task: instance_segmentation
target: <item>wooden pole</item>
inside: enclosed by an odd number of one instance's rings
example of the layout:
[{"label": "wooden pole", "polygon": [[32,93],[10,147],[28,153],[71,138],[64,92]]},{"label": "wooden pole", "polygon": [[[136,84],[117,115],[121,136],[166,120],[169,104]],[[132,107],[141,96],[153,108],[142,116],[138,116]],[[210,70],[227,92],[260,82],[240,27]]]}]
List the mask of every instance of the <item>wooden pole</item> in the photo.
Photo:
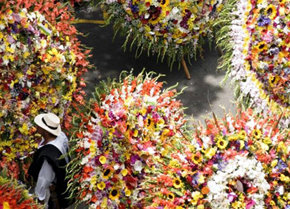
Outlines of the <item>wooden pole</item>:
[{"label": "wooden pole", "polygon": [[182,63],[182,65],[184,69],[184,71],[188,80],[192,79],[191,78],[187,65],[183,57],[181,61]]},{"label": "wooden pole", "polygon": [[77,19],[73,21],[73,24],[87,23],[91,24],[95,24],[104,25],[105,23],[105,21],[103,20],[96,20],[82,19]]}]

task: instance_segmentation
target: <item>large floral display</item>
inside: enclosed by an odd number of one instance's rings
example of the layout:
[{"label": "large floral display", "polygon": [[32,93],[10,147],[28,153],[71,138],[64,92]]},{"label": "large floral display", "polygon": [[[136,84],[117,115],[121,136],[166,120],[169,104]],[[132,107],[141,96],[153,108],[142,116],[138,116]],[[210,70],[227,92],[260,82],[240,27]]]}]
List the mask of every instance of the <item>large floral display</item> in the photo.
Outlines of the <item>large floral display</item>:
[{"label": "large floral display", "polygon": [[25,189],[23,185],[19,185],[18,186],[17,181],[4,177],[6,176],[2,174],[0,176],[0,208],[3,209],[39,209],[43,208],[43,206],[39,204],[38,204],[34,201],[33,196],[29,195],[28,190]]},{"label": "large floral display", "polygon": [[144,180],[149,170],[162,168],[163,164],[158,164],[158,160],[164,155],[164,146],[168,148],[166,152],[171,153],[169,147],[181,146],[185,134],[182,128],[185,122],[183,115],[183,109],[181,103],[175,99],[177,91],[168,89],[162,90],[162,83],[157,81],[157,77],[148,74],[144,77],[141,73],[136,77],[130,74],[116,82],[103,82],[104,86],[96,89],[96,100],[92,100],[90,108],[82,113],[82,117],[73,119],[80,122],[80,127],[72,138],[76,145],[71,152],[75,153],[74,159],[71,163],[69,172],[72,196],[77,197],[78,202],[84,202],[92,208],[142,208],[143,206],[140,200],[149,195],[140,189],[140,185]]},{"label": "large floral display", "polygon": [[157,54],[163,58],[167,54],[170,66],[176,60],[181,60],[184,55],[192,57],[196,55],[196,51],[201,48],[205,35],[212,39],[212,24],[215,17],[222,7],[222,0],[204,0],[200,1],[194,0],[144,0],[126,0],[122,1],[112,0],[107,1],[103,0],[101,6],[104,12],[104,16],[108,23],[113,23],[116,31],[121,30],[127,37],[126,42],[123,44],[132,46],[136,43],[137,48],[136,53],[137,57],[143,50],[149,53]]},{"label": "large floral display", "polygon": [[290,109],[290,100],[289,94],[290,84],[289,80],[290,72],[289,63],[290,59],[289,46],[289,23],[290,17],[289,13],[290,1],[265,0],[245,1],[229,1],[225,9],[232,12],[223,12],[216,24],[219,26],[223,25],[217,35],[218,39],[218,44],[223,48],[225,53],[220,67],[227,69],[229,75],[237,85],[237,92],[241,101],[247,106],[255,107],[258,111],[265,110],[271,110],[274,114],[279,114],[283,112],[286,119],[284,121],[286,127],[289,123]]},{"label": "large floral display", "polygon": [[182,148],[178,156],[161,159],[164,166],[162,170],[152,170],[143,184],[142,189],[146,191],[146,209],[173,208],[196,208],[200,209],[215,208],[244,208],[248,209],[259,208],[285,208],[289,207],[289,143],[290,129],[281,130],[277,128],[278,117],[271,116],[267,117],[254,113],[251,109],[244,112],[240,112],[234,117],[228,114],[224,118],[219,120],[215,117],[211,120],[207,120],[205,126],[197,125],[194,130],[192,141],[184,141]]},{"label": "large floral display", "polygon": [[[0,159],[12,163],[11,167],[16,167],[14,159],[24,159],[36,146],[35,139],[33,134],[35,129],[32,123],[34,116],[44,111],[51,111],[57,114],[61,117],[64,117],[71,102],[82,102],[82,93],[79,89],[82,83],[79,77],[86,70],[88,63],[85,58],[88,51],[84,52],[76,38],[76,30],[70,23],[72,17],[69,11],[59,3],[55,4],[54,1],[1,1],[0,6],[0,75],[1,82],[0,87]],[[69,122],[69,118],[65,120]]]}]

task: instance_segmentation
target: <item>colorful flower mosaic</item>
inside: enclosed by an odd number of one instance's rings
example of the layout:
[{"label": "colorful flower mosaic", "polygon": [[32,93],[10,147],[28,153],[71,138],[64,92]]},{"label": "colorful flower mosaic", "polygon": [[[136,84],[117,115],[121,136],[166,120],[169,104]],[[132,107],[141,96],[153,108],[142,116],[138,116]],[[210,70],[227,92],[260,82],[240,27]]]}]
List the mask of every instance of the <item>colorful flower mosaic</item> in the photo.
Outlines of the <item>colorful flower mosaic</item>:
[{"label": "colorful flower mosaic", "polygon": [[33,196],[29,195],[28,190],[27,190],[21,185],[19,186],[16,181],[6,178],[1,174],[0,177],[0,208],[3,209],[40,209],[44,207],[38,204],[34,201]]},{"label": "colorful flower mosaic", "polygon": [[61,4],[55,4],[54,1],[17,1],[17,5],[14,1],[1,1],[0,6],[0,77],[1,81],[0,88],[0,159],[10,161],[14,159],[24,158],[37,147],[34,134],[35,129],[32,123],[34,116],[44,111],[51,111],[62,117],[66,114],[68,106],[73,102],[82,102],[82,93],[79,88],[82,82],[79,76],[85,71],[89,63],[85,60],[87,52],[83,52],[76,38],[76,31],[74,27],[69,24],[71,16],[66,7],[62,7]]},{"label": "colorful flower mosaic", "polygon": [[228,69],[228,74],[237,85],[237,91],[240,98],[247,106],[255,107],[258,111],[265,110],[270,110],[275,114],[279,114],[283,112],[285,116],[284,122],[285,126],[289,125],[290,106],[290,67],[289,69],[290,58],[289,37],[290,5],[289,1],[260,0],[250,1],[234,1],[230,1],[226,9],[231,13],[224,12],[220,17],[220,20],[216,23],[218,26],[223,25],[217,35],[218,39],[218,44],[223,48],[225,53],[220,67]]},{"label": "colorful flower mosaic", "polygon": [[169,157],[161,160],[164,165],[163,169],[151,171],[152,174],[146,178],[146,182],[142,184],[142,189],[146,191],[147,197],[143,199],[147,202],[145,209],[176,208],[197,208],[201,209],[216,208],[244,208],[248,209],[253,208],[289,208],[289,185],[290,181],[289,174],[289,143],[290,129],[281,130],[277,128],[279,117],[268,116],[264,116],[254,113],[250,109],[245,112],[239,112],[236,117],[229,115],[219,121],[215,118],[211,120],[206,120],[206,126],[199,125],[195,128],[192,141],[185,140],[178,157]]},{"label": "colorful flower mosaic", "polygon": [[170,65],[176,60],[180,60],[184,55],[192,57],[196,55],[196,51],[201,48],[205,36],[212,38],[213,31],[211,26],[215,17],[223,5],[221,0],[204,0],[200,1],[194,0],[141,0],[103,0],[101,5],[104,12],[104,18],[109,22],[113,23],[116,31],[120,30],[128,36],[124,46],[128,44],[132,47],[136,41],[136,54],[138,57],[143,51],[147,51],[148,54],[152,53],[162,57],[162,61],[166,54]]},{"label": "colorful flower mosaic", "polygon": [[178,95],[175,90],[161,90],[162,86],[162,82],[157,82],[157,77],[153,77],[150,73],[145,76],[139,74],[136,78],[130,74],[118,82],[104,83],[104,86],[96,89],[96,97],[97,101],[91,101],[91,109],[88,110],[88,115],[84,113],[82,117],[79,121],[82,126],[72,138],[76,145],[71,152],[76,153],[70,166],[70,173],[72,196],[78,197],[79,201],[85,202],[92,208],[142,208],[142,204],[141,199],[148,195],[140,189],[140,185],[144,180],[149,170],[160,168],[164,165],[158,164],[158,159],[160,159],[165,152],[170,153],[169,147],[177,147],[181,146],[184,134],[182,128],[185,122],[183,115],[183,109],[181,103],[174,98]]}]

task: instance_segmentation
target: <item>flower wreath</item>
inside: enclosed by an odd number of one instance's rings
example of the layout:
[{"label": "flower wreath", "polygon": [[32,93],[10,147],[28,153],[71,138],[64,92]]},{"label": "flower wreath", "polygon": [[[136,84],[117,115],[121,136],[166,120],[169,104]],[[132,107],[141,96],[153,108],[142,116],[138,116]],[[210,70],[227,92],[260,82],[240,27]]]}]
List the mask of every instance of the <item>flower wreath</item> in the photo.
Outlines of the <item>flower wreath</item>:
[{"label": "flower wreath", "polygon": [[192,141],[186,140],[180,150],[179,158],[173,158],[167,155],[167,160],[160,163],[164,163],[164,169],[160,170],[151,171],[151,175],[147,173],[146,181],[142,184],[142,188],[148,195],[145,200],[146,209],[153,209],[162,207],[173,208],[196,208],[200,209],[219,208],[259,208],[269,207],[277,209],[286,207],[289,193],[286,189],[290,183],[288,164],[289,166],[289,143],[290,129],[277,129],[278,117],[266,116],[254,113],[250,108],[247,111],[239,112],[236,117],[228,115],[220,121],[215,117],[211,120],[206,120],[206,127],[199,125],[195,128]]},{"label": "flower wreath", "polygon": [[[76,38],[76,33],[75,28],[69,25],[70,19],[70,14],[65,7],[59,3],[55,4],[50,1],[46,1],[28,2],[19,0],[14,5],[12,1],[5,1],[0,3],[0,72],[1,81],[0,86],[0,159],[9,162],[12,160],[25,158],[35,149],[37,145],[35,141],[37,137],[33,135],[35,129],[32,122],[33,118],[39,113],[43,111],[51,111],[57,114],[64,118],[70,104],[82,102],[82,92],[80,88],[83,84],[80,75],[87,70],[88,63],[85,59],[88,52],[83,52]],[[65,120],[69,125],[71,119],[67,116]],[[12,162],[17,165],[15,161]]]},{"label": "flower wreath", "polygon": [[[251,208],[254,204],[254,208],[264,208],[264,197],[267,193],[270,187],[268,183],[265,178],[265,174],[263,170],[262,164],[254,158],[250,158],[243,156],[238,155],[235,158],[228,161],[226,166],[209,178],[207,184],[209,188],[209,192],[207,195],[207,200],[210,204],[212,208],[228,208],[236,197],[239,200],[232,204],[235,208],[239,203],[243,208]],[[255,193],[249,193],[245,198],[244,192],[245,189],[242,185],[241,181],[234,181],[240,178],[246,179],[247,187],[251,188],[255,188]],[[239,187],[238,197],[234,191],[230,193],[225,190],[231,190],[229,185],[227,185],[229,182],[236,187]],[[243,205],[238,202],[242,199],[244,200],[246,198],[250,200],[247,205]]]},{"label": "flower wreath", "polygon": [[158,76],[154,78],[150,72],[144,77],[142,73],[135,77],[131,74],[123,78],[118,82],[104,82],[102,87],[96,88],[96,100],[91,101],[91,109],[84,111],[81,119],[75,119],[75,121],[80,121],[82,125],[72,138],[76,144],[71,152],[75,153],[74,160],[70,164],[69,172],[72,195],[78,197],[78,201],[85,202],[92,208],[129,208],[142,207],[142,203],[139,199],[147,195],[140,189],[140,185],[146,177],[146,173],[151,169],[159,169],[164,166],[155,162],[162,157],[165,145],[169,148],[166,152],[171,152],[169,147],[179,146],[182,142],[182,136],[183,132],[182,127],[185,122],[183,115],[183,111],[180,102],[175,100],[177,94],[175,90],[161,90],[162,83],[157,81]]},{"label": "flower wreath", "polygon": [[2,173],[0,176],[0,208],[3,209],[32,209],[40,209],[44,207],[40,205],[35,202],[32,196],[29,195],[28,190],[25,189],[23,185],[18,185],[14,179],[14,181],[5,177]]},{"label": "flower wreath", "polygon": [[142,1],[138,0],[114,0],[106,1],[102,0],[101,4],[107,24],[113,23],[116,31],[121,30],[123,34],[127,35],[124,47],[129,43],[131,49],[135,42],[137,46],[136,52],[136,56],[140,56],[143,51],[147,51],[148,54],[152,53],[162,57],[161,61],[167,54],[169,63],[171,67],[176,60],[180,61],[184,55],[191,57],[196,57],[196,53],[197,49],[201,49],[203,42],[203,37],[208,36],[211,40],[213,31],[211,26],[215,17],[223,6],[221,0],[204,0],[200,1],[192,0],[178,1],[164,0],[146,0]]},{"label": "flower wreath", "polygon": [[231,0],[224,9],[232,12],[222,12],[216,24],[222,26],[217,34],[218,39],[217,42],[220,47],[224,49],[224,55],[220,67],[227,70],[227,76],[230,76],[237,85],[236,92],[240,100],[247,107],[251,106],[257,109],[257,111],[270,110],[275,114],[284,114],[284,119],[280,121],[287,127],[289,123],[290,109],[289,91],[290,87],[289,76],[290,71],[289,64],[289,13],[290,1],[274,1],[270,0],[254,1],[241,1]]}]

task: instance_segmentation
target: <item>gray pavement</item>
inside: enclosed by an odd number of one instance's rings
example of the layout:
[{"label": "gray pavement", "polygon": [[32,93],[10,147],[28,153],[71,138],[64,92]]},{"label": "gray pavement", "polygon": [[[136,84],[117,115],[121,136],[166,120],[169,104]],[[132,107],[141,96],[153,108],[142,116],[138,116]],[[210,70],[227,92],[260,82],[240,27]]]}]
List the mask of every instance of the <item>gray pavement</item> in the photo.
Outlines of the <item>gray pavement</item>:
[{"label": "gray pavement", "polygon": [[[84,75],[87,82],[86,92],[90,95],[93,90],[95,85],[101,80],[111,77],[117,77],[122,70],[127,70],[134,69],[134,74],[139,73],[144,68],[148,71],[154,71],[167,75],[160,79],[167,82],[166,87],[179,83],[177,89],[180,90],[186,86],[187,88],[179,98],[187,109],[184,111],[187,115],[191,116],[195,119],[203,121],[204,117],[213,111],[219,117],[223,116],[224,112],[223,106],[229,112],[235,112],[235,106],[233,103],[234,99],[232,87],[227,83],[222,88],[220,85],[225,73],[216,71],[217,61],[219,56],[213,45],[211,51],[208,46],[205,46],[204,59],[199,58],[196,61],[192,60],[192,65],[187,65],[191,74],[191,80],[187,80],[182,68],[179,71],[176,64],[171,72],[166,62],[162,63],[156,61],[156,57],[144,54],[139,58],[135,59],[135,53],[128,50],[125,52],[121,47],[124,41],[124,37],[117,36],[113,42],[113,31],[111,26],[104,27],[94,24],[76,24],[78,30],[88,36],[80,38],[81,42],[88,47],[92,47],[92,57],[90,61],[96,67]],[[77,11],[77,17],[83,19],[101,19],[99,11],[94,11],[82,10]]]}]

